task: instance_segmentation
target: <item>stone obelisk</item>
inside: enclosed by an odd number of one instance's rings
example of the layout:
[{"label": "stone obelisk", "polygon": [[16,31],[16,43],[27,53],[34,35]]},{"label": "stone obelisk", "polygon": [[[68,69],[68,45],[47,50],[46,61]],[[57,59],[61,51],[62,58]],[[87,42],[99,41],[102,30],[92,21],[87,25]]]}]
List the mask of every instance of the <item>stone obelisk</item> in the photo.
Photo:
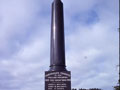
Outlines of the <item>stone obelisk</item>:
[{"label": "stone obelisk", "polygon": [[51,60],[50,65],[50,70],[53,71],[60,70],[58,71],[63,71],[67,70],[64,68],[66,67],[65,64],[65,52],[64,37],[64,27],[63,12],[63,5],[61,1],[59,0],[54,0],[54,2],[52,4],[52,17],[51,32],[51,51],[50,55],[51,53],[50,57],[51,55],[50,62]]},{"label": "stone obelisk", "polygon": [[65,49],[64,32],[64,24],[63,7],[63,2],[62,4],[61,0],[54,0],[52,4],[52,15],[51,32],[51,40],[50,61],[50,70],[45,72],[45,90],[71,90],[71,75],[70,71],[68,71],[66,70],[65,59]]}]

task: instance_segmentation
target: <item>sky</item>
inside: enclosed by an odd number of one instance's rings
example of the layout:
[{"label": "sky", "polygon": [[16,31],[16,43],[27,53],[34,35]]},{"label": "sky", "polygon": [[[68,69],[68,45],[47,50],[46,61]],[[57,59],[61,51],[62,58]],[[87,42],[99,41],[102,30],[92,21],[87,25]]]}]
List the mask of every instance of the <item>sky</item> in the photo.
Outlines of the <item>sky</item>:
[{"label": "sky", "polygon": [[[117,85],[118,79],[118,71],[116,66],[118,65],[118,6],[118,0],[61,0],[64,4],[65,39],[66,61],[67,66],[67,70],[71,71],[72,75],[72,88],[101,88],[104,90],[113,90],[113,86]],[[50,60],[50,46],[51,12],[51,4],[54,0],[0,0],[0,90],[44,90],[44,72],[49,70]]]}]

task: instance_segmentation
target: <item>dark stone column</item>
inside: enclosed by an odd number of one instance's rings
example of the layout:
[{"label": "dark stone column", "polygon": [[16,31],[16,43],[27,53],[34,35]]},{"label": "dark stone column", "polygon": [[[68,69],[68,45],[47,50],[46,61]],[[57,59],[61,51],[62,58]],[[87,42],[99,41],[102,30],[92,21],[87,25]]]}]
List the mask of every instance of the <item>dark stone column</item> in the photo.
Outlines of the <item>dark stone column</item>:
[{"label": "dark stone column", "polygon": [[51,33],[51,50],[50,55],[51,53],[50,58],[50,70],[45,72],[45,90],[71,90],[71,72],[66,70],[65,59],[65,53],[64,36],[64,26],[63,9],[63,2],[62,4],[61,0],[54,0],[54,2],[52,4],[52,16]]},{"label": "dark stone column", "polygon": [[61,71],[65,71],[66,70],[65,67],[65,54],[64,39],[64,24],[63,9],[63,2],[62,4],[61,0],[54,0],[54,2],[52,4],[52,20],[51,24],[52,22],[51,27],[51,50],[50,55],[51,53],[50,58],[50,71],[57,71],[55,70],[59,71],[57,70]]}]

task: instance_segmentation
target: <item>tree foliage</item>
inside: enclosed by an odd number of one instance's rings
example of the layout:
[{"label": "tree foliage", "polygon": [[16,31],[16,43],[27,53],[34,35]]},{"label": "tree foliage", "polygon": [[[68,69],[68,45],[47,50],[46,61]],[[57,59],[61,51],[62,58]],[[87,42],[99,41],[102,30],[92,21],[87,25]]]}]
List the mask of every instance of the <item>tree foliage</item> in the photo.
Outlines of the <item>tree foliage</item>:
[{"label": "tree foliage", "polygon": [[115,85],[114,90],[120,90],[120,86],[116,86]]}]

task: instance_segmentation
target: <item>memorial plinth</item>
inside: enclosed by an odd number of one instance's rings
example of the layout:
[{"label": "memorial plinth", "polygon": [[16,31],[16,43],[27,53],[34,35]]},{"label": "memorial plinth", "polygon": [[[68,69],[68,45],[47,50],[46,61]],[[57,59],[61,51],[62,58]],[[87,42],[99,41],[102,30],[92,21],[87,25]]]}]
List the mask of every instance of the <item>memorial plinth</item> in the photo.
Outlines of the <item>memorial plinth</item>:
[{"label": "memorial plinth", "polygon": [[51,40],[50,57],[50,70],[45,72],[45,90],[71,90],[71,72],[69,71],[67,71],[65,63],[65,51],[64,30],[64,26],[63,9],[63,2],[62,4],[61,0],[54,0],[52,4],[52,15],[51,32]]},{"label": "memorial plinth", "polygon": [[52,71],[47,71],[49,72],[45,72],[45,90],[71,90],[71,75],[69,71],[62,71],[64,72],[60,71],[62,72]]}]

